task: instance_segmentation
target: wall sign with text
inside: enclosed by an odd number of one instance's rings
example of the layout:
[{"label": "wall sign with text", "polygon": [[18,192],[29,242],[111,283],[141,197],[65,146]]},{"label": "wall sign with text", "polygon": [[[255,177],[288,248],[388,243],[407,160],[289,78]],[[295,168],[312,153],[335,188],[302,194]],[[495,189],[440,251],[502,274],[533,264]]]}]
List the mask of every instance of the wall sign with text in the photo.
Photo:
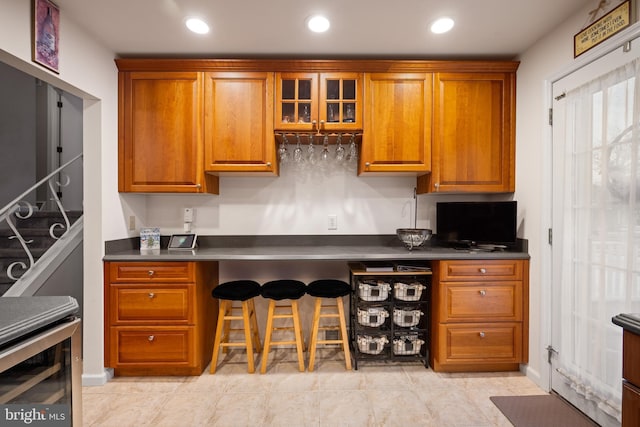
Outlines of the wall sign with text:
[{"label": "wall sign with text", "polygon": [[597,20],[582,30],[574,36],[574,57],[578,56],[614,35],[624,29],[630,26],[635,16],[632,0],[626,0]]}]

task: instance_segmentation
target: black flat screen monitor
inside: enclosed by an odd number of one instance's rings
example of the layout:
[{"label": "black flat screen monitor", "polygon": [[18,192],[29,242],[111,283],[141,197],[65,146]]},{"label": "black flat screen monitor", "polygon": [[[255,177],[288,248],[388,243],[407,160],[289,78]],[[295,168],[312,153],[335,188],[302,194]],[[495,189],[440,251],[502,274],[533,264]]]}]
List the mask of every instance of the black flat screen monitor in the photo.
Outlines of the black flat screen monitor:
[{"label": "black flat screen monitor", "polygon": [[516,222],[517,212],[517,201],[507,201],[505,202],[441,202],[436,204],[437,238],[439,242],[473,245],[478,244],[489,244],[511,246],[516,243],[517,226]]}]

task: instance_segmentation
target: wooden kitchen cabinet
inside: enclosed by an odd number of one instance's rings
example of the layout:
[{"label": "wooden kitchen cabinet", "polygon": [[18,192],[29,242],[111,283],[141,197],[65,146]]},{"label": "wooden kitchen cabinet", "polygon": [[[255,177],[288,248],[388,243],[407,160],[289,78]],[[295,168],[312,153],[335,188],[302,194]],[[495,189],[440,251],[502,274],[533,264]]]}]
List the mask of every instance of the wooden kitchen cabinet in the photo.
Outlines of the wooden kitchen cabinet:
[{"label": "wooden kitchen cabinet", "polygon": [[431,174],[418,178],[418,192],[471,192],[502,193],[515,191],[515,72],[478,72],[470,73],[444,72],[434,74],[433,100],[434,106],[433,118],[432,165]]},{"label": "wooden kitchen cabinet", "polygon": [[431,167],[432,99],[432,83],[433,75],[429,73],[370,73],[365,75],[365,118],[359,166],[359,174],[382,172],[412,173],[417,175],[429,173]]},{"label": "wooden kitchen cabinet", "polygon": [[217,313],[217,301],[211,297],[211,291],[217,283],[217,262],[105,262],[105,366],[113,367],[116,375],[200,375],[209,362],[211,357]]},{"label": "wooden kitchen cabinet", "polygon": [[279,131],[323,132],[340,131],[354,131],[362,129],[362,116],[363,112],[362,95],[362,74],[349,72],[328,72],[324,73],[306,72],[278,72],[276,78],[275,129]]},{"label": "wooden kitchen cabinet", "polygon": [[498,371],[519,370],[519,364],[528,362],[528,260],[442,260],[433,263],[432,308],[432,348],[430,352],[430,362],[434,371],[459,372],[464,371]]},{"label": "wooden kitchen cabinet", "polygon": [[622,402],[622,427],[640,426],[640,365],[638,362],[638,355],[640,351],[640,335],[629,330],[624,329],[623,332],[623,370],[622,375],[623,379]]},{"label": "wooden kitchen cabinet", "polygon": [[276,149],[273,125],[273,73],[267,72],[206,72],[205,76],[204,99],[204,142],[205,172],[216,174],[223,172],[263,172],[277,175]]},{"label": "wooden kitchen cabinet", "polygon": [[125,192],[218,193],[218,178],[204,175],[203,168],[202,119],[202,82],[201,73],[172,71],[161,72],[155,71],[145,72],[120,72],[119,77],[119,160],[118,191]]},{"label": "wooden kitchen cabinet", "polygon": [[495,193],[514,192],[515,186],[515,83],[518,62],[509,61],[349,60],[247,59],[139,59],[116,59],[119,72],[119,192],[218,193],[218,176],[226,172],[277,175],[276,145],[284,133],[328,134],[330,143],[337,141],[337,133],[352,133],[360,144],[358,174],[409,174],[417,176],[418,193],[437,192]]}]

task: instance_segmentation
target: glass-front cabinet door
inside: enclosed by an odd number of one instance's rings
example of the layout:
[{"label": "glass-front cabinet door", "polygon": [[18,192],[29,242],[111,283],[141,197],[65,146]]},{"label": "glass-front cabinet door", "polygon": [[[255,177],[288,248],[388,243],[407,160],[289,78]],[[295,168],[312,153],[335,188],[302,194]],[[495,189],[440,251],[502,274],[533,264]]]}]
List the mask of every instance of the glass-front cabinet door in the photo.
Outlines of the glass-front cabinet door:
[{"label": "glass-front cabinet door", "polygon": [[276,103],[275,126],[276,130],[289,130],[310,131],[315,130],[318,122],[318,73],[276,73]]},{"label": "glass-front cabinet door", "polygon": [[358,73],[277,73],[276,80],[276,103],[275,126],[276,130],[312,131],[354,130],[362,128],[362,75]]},{"label": "glass-front cabinet door", "polygon": [[321,126],[326,130],[353,130],[362,128],[362,75],[358,73],[324,73],[320,75],[320,114],[319,118]]}]

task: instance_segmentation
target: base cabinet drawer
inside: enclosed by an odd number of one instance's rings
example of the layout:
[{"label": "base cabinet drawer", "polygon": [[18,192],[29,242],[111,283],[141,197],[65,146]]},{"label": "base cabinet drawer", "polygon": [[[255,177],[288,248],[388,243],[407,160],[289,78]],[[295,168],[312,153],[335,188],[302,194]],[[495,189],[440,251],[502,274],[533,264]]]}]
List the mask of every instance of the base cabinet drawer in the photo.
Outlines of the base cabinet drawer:
[{"label": "base cabinet drawer", "polygon": [[444,337],[447,343],[443,360],[447,362],[467,362],[471,361],[482,362],[516,362],[520,361],[521,337],[522,332],[520,323],[504,323],[499,325],[493,324],[440,325],[440,336]]},{"label": "base cabinet drawer", "polygon": [[157,262],[153,263],[141,262],[112,262],[110,265],[110,282],[174,282],[195,281],[195,268],[193,262]]},{"label": "base cabinet drawer", "polygon": [[440,261],[440,272],[439,277],[441,281],[452,281],[471,280],[475,281],[482,280],[522,280],[523,277],[522,260],[501,260],[497,261],[493,260],[471,260],[457,261]]},{"label": "base cabinet drawer", "polygon": [[439,318],[441,322],[460,321],[522,321],[522,287],[520,282],[509,281],[496,284],[446,282],[441,285],[441,296]]},{"label": "base cabinet drawer", "polygon": [[191,355],[193,354],[194,338],[193,327],[149,328],[121,328],[115,327],[111,329],[112,341],[117,344],[113,348],[114,354],[112,354],[116,367],[129,364],[193,364]]},{"label": "base cabinet drawer", "polygon": [[189,303],[194,299],[195,285],[142,287],[114,285],[110,289],[112,302],[110,306],[113,312],[111,314],[112,324],[121,324],[147,322],[182,322],[186,324],[193,323],[193,305]]}]

